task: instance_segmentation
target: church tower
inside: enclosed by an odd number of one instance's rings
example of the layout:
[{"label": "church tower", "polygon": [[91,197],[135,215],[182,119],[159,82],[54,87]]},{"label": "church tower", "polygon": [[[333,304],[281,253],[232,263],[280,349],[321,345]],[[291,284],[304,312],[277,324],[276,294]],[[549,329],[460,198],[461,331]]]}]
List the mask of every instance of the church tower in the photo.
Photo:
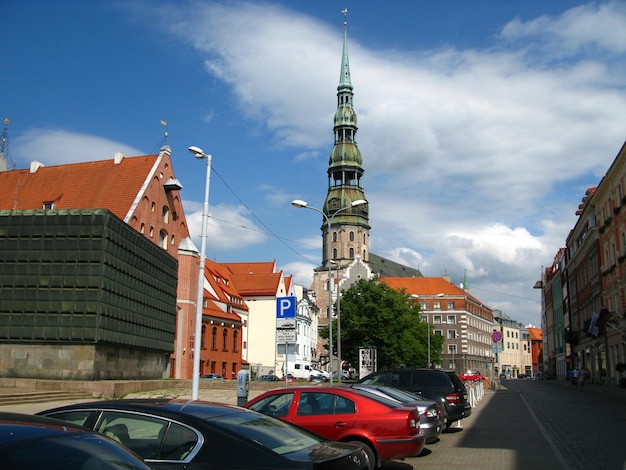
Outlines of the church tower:
[{"label": "church tower", "polygon": [[[324,216],[321,228],[323,244],[322,253],[322,264],[314,270],[314,276],[312,289],[319,312],[319,328],[328,326],[333,304],[338,305],[339,292],[359,279],[370,279],[372,272],[368,264],[370,259],[369,246],[369,229],[368,206],[363,187],[363,174],[362,157],[356,142],[357,118],[353,104],[353,88],[350,77],[347,38],[347,21],[344,21],[343,48],[339,84],[337,88],[337,108],[334,119],[334,145],[329,158],[327,195],[322,210]],[[319,361],[325,368],[330,363],[330,357],[326,348],[328,341],[319,337],[317,346],[313,353],[313,361]],[[340,342],[338,342],[338,353],[333,359],[333,370],[340,368],[341,360]],[[340,335],[340,322],[337,320],[337,330],[335,338]]]},{"label": "church tower", "polygon": [[[339,266],[345,266],[359,256],[367,264],[369,257],[369,230],[368,207],[363,188],[363,174],[362,157],[356,142],[357,118],[353,103],[353,88],[350,77],[347,38],[347,21],[344,21],[344,34],[340,78],[337,90],[337,109],[334,119],[334,146],[329,158],[328,179],[328,191],[322,211],[331,222],[330,232],[326,223],[322,224],[323,250],[322,265],[327,268],[331,261]],[[361,201],[360,205],[352,206],[355,201]]]}]

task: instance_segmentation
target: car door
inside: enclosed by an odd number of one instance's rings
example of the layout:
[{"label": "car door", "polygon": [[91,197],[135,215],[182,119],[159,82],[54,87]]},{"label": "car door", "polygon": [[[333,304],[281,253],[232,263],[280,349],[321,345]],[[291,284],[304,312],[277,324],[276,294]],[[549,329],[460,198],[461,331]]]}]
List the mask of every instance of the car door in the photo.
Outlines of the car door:
[{"label": "car door", "polygon": [[354,427],[357,419],[357,408],[354,401],[339,394],[321,390],[313,392],[299,392],[297,405],[292,405],[289,421],[332,440],[340,440],[346,432]]}]

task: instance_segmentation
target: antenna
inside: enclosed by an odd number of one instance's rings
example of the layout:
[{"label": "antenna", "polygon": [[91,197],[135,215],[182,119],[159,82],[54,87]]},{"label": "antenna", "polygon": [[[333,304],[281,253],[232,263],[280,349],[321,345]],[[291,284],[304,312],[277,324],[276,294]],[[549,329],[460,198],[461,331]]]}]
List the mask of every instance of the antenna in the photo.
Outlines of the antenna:
[{"label": "antenna", "polygon": [[344,15],[344,25],[347,25],[347,16],[348,10],[349,9],[345,8],[340,12]]},{"label": "antenna", "polygon": [[5,118],[3,131],[0,135],[0,171],[7,171],[11,166],[11,169],[15,169],[15,164],[10,160],[9,153],[8,125],[10,124],[9,118]]}]

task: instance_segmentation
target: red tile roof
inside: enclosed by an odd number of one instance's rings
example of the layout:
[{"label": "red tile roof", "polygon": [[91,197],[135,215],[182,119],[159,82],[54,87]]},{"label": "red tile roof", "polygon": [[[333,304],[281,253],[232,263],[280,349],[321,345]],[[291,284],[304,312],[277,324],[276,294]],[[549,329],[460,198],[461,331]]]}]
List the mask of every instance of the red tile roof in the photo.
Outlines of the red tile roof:
[{"label": "red tile roof", "polygon": [[125,157],[117,165],[113,159],[39,168],[31,173],[30,169],[5,171],[0,173],[0,209],[14,209],[19,210],[42,209],[45,203],[54,203],[54,209],[89,209],[102,208],[107,209],[123,220],[146,180],[159,155],[147,155],[149,156]]},{"label": "red tile roof", "polygon": [[378,280],[397,290],[405,289],[408,294],[435,296],[439,294],[444,294],[444,296],[455,296],[462,295],[472,299],[479,304],[483,303],[460,287],[441,277],[385,277]]},{"label": "red tile roof", "polygon": [[223,265],[228,267],[234,274],[248,274],[252,273],[256,274],[269,273],[274,273],[276,266],[276,261],[275,260],[272,262],[242,262],[222,263]]}]

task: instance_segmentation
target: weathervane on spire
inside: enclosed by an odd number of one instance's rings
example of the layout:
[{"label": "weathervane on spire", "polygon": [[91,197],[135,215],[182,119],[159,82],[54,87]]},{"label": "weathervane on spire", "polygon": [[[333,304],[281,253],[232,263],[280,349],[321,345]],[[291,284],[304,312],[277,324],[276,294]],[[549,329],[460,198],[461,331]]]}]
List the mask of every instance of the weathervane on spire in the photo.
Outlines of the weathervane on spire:
[{"label": "weathervane on spire", "polygon": [[164,141],[166,145],[167,143],[168,132],[167,129],[167,121],[163,120],[161,120],[160,123],[165,127],[164,136]]},{"label": "weathervane on spire", "polygon": [[345,8],[341,11],[344,16],[344,25],[348,24],[347,23],[347,16],[348,10],[349,9]]}]

